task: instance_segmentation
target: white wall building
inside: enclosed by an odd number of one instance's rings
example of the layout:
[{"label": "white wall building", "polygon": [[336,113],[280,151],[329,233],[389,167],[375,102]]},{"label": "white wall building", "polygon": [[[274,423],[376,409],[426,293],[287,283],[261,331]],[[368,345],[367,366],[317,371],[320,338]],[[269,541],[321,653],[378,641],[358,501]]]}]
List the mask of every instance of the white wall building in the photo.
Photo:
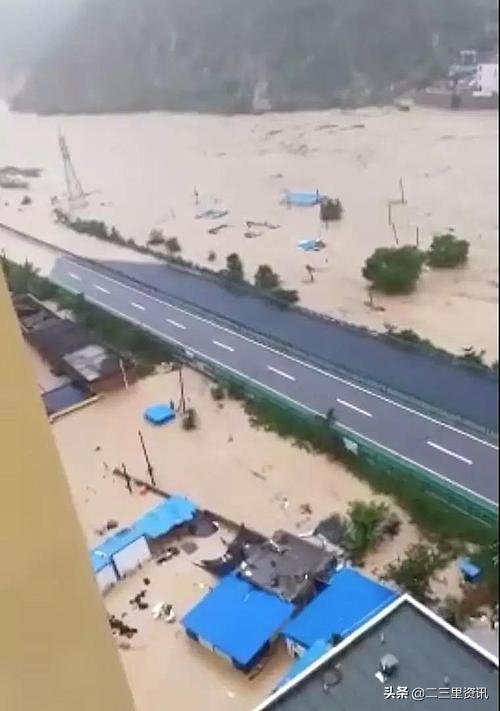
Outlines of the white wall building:
[{"label": "white wall building", "polygon": [[479,96],[485,96],[490,97],[498,94],[498,63],[484,63],[482,64],[478,64],[475,76],[472,84],[474,91],[474,95]]}]

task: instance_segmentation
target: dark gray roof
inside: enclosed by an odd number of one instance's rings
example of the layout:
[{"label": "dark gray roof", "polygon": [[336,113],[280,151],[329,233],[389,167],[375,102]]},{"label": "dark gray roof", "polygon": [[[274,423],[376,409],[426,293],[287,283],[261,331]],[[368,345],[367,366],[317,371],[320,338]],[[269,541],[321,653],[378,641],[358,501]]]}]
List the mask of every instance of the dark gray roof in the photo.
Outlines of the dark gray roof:
[{"label": "dark gray roof", "polygon": [[[396,708],[417,708],[423,711],[438,711],[441,707],[449,709],[478,709],[490,711],[498,707],[498,668],[494,661],[466,642],[462,635],[455,636],[445,624],[423,611],[405,596],[399,604],[394,605],[386,616],[381,615],[378,621],[348,643],[316,668],[274,700],[258,708],[273,711],[387,711],[391,703]],[[427,697],[423,700],[388,700],[384,698],[384,687],[408,687],[409,692],[416,687],[433,690],[429,693],[437,694],[447,683],[452,687],[486,687],[489,695],[488,700],[468,699],[439,699]],[[394,675],[381,681],[375,675],[380,670],[380,658],[389,652],[400,662]],[[329,686],[329,692],[324,691],[325,680]]]},{"label": "dark gray roof", "polygon": [[245,554],[245,558],[240,567],[240,575],[256,586],[262,589],[277,595],[288,601],[295,601],[299,596],[307,595],[314,586],[314,579],[323,579],[335,564],[335,556],[332,552],[328,552],[308,541],[299,538],[280,529],[274,533],[271,539],[250,547]]}]

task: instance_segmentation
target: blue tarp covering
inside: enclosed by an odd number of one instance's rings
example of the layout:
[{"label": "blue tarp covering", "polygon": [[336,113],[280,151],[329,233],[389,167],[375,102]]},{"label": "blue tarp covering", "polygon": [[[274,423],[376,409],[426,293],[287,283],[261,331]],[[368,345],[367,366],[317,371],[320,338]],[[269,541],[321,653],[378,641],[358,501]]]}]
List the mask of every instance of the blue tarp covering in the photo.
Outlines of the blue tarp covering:
[{"label": "blue tarp covering", "polygon": [[319,240],[315,239],[305,239],[307,240],[302,240],[298,243],[298,247],[303,251],[309,252],[310,251],[317,251],[321,248]]},{"label": "blue tarp covering", "polygon": [[332,641],[335,635],[343,638],[354,631],[376,614],[397,597],[397,593],[383,585],[364,576],[353,568],[345,568],[333,574],[327,587],[286,626],[283,634],[304,647],[310,647],[318,640]]},{"label": "blue tarp covering", "polygon": [[329,650],[331,649],[331,645],[323,640],[317,640],[309,649],[304,652],[302,656],[297,659],[291,666],[287,672],[278,684],[276,688],[280,687],[287,683],[306,669]]},{"label": "blue tarp covering", "polygon": [[460,558],[458,562],[458,566],[460,571],[464,577],[466,581],[471,582],[475,582],[479,580],[481,576],[481,569],[467,558]]},{"label": "blue tarp covering", "polygon": [[96,573],[107,565],[115,554],[138,539],[143,536],[154,539],[166,534],[174,528],[192,519],[197,511],[196,505],[187,498],[178,496],[172,496],[137,520],[133,525],[117,532],[102,542],[91,551],[91,559],[93,568]]},{"label": "blue tarp covering", "polygon": [[299,206],[312,206],[316,205],[320,203],[324,196],[320,195],[318,191],[310,193],[308,192],[292,192],[288,191],[285,196],[285,201],[287,204]]},{"label": "blue tarp covering", "polygon": [[175,412],[169,405],[163,404],[159,404],[148,407],[145,411],[144,414],[145,419],[149,422],[153,424],[163,424],[172,420],[175,418]]},{"label": "blue tarp covering", "polygon": [[220,652],[229,657],[241,666],[246,667],[263,648],[280,630],[293,613],[294,608],[292,604],[255,587],[235,574],[231,574],[226,577],[192,609],[187,614],[181,622],[187,631],[210,644]]},{"label": "blue tarp covering", "polygon": [[68,383],[49,391],[43,393],[42,398],[47,414],[50,415],[64,410],[85,400],[90,395],[84,388],[74,384]]}]

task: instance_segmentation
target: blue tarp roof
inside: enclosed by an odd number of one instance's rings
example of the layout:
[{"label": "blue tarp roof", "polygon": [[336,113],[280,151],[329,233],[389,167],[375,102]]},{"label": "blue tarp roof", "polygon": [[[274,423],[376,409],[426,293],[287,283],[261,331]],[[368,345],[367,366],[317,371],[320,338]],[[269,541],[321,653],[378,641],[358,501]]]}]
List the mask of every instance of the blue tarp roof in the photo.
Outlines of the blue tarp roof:
[{"label": "blue tarp roof", "polygon": [[312,206],[316,205],[320,203],[324,196],[320,195],[319,192],[294,192],[288,191],[285,196],[285,200],[288,204],[300,206]]},{"label": "blue tarp roof", "polygon": [[276,596],[261,590],[234,574],[229,574],[192,609],[183,618],[182,623],[186,629],[212,645],[218,650],[231,658],[243,667],[247,666],[269,640],[275,636],[293,613],[294,607],[291,603],[282,600]]},{"label": "blue tarp roof", "polygon": [[278,684],[276,688],[280,687],[287,683],[307,668],[332,648],[325,640],[317,640],[313,645],[302,654],[291,666],[287,672]]},{"label": "blue tarp roof", "polygon": [[163,404],[158,404],[148,407],[144,412],[144,416],[147,421],[156,424],[163,424],[172,420],[175,418],[175,411],[169,405]]},{"label": "blue tarp roof", "polygon": [[102,542],[91,551],[91,557],[93,568],[96,573],[107,565],[115,554],[142,536],[150,538],[157,538],[168,533],[172,529],[192,519],[197,511],[196,505],[188,499],[180,496],[172,496],[144,515],[128,528],[122,529]]},{"label": "blue tarp roof", "polygon": [[482,571],[481,571],[480,567],[475,564],[468,558],[460,558],[458,561],[458,566],[461,573],[467,578],[472,581],[478,580],[481,576]]},{"label": "blue tarp roof", "polygon": [[327,587],[286,626],[283,634],[305,647],[310,647],[318,640],[331,641],[335,635],[345,637],[363,624],[397,597],[397,593],[383,585],[366,577],[353,568],[345,568],[333,574]]},{"label": "blue tarp roof", "polygon": [[42,399],[48,415],[50,415],[65,409],[85,400],[89,395],[88,391],[84,388],[78,385],[72,383],[68,383],[49,391],[42,393]]}]

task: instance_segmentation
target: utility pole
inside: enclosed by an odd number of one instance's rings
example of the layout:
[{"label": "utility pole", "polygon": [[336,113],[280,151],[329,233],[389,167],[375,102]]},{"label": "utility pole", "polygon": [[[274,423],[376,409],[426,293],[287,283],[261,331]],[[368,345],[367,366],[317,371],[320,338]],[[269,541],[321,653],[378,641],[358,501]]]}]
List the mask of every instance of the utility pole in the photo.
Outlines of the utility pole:
[{"label": "utility pole", "polygon": [[180,366],[178,371],[179,375],[180,398],[179,406],[179,410],[184,414],[186,411],[186,406],[183,375],[182,366]]},{"label": "utility pole", "polygon": [[126,484],[128,490],[131,495],[132,493],[132,489],[130,476],[127,471],[126,467],[124,463],[122,463],[122,470]]},{"label": "utility pole", "polygon": [[142,432],[138,429],[138,433],[142,448],[147,467],[147,472],[149,476],[152,485],[156,488],[156,482],[154,476],[154,472],[153,467],[151,463],[146,449]]},{"label": "utility pole", "polygon": [[403,180],[401,177],[399,180],[400,195],[401,197],[401,203],[404,204],[406,203],[405,192],[404,187]]}]

